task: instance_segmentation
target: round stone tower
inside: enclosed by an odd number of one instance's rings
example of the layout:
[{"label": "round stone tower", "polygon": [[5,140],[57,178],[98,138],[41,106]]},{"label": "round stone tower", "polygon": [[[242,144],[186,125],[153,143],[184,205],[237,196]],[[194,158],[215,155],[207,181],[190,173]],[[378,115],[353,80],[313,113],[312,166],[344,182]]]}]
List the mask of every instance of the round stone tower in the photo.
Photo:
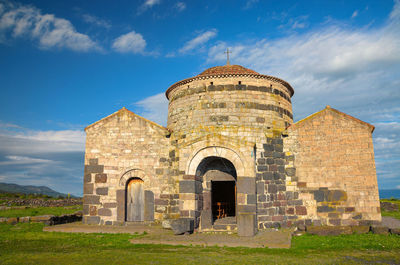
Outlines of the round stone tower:
[{"label": "round stone tower", "polygon": [[[238,65],[228,65],[209,68],[197,76],[180,81],[168,88],[166,95],[169,100],[168,128],[171,132],[169,156],[170,170],[175,183],[179,183],[176,188],[182,202],[179,206],[181,218],[192,218],[196,226],[205,231],[219,226],[217,219],[228,217],[233,219],[230,230],[237,225],[239,235],[254,235],[258,223],[270,217],[257,213],[257,199],[261,203],[266,202],[267,193],[273,189],[285,190],[284,159],[282,133],[293,121],[291,100],[294,90],[288,83],[278,78],[261,74]],[[264,171],[269,170],[265,175],[273,185],[265,192]],[[264,209],[264,214],[268,211]]]},{"label": "round stone tower", "polygon": [[279,78],[260,74],[254,71],[238,65],[224,65],[210,68],[198,75],[178,82],[168,88],[166,95],[169,100],[168,127],[179,140],[179,135],[189,136],[193,134],[197,135],[202,132],[212,132],[230,136],[245,136],[248,140],[257,142],[257,134],[261,133],[260,137],[265,137],[265,130],[272,132],[280,132],[293,122],[291,99],[294,91],[290,84]]}]

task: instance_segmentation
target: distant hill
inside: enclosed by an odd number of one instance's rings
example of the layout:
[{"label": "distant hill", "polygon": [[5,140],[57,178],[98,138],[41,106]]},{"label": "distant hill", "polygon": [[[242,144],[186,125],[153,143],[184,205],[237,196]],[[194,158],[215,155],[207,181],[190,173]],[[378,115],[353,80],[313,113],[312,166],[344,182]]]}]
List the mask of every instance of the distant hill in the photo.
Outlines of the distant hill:
[{"label": "distant hill", "polygon": [[0,183],[0,193],[10,193],[31,194],[40,194],[47,195],[53,197],[57,197],[61,196],[63,197],[67,197],[67,194],[60,193],[53,190],[48,187],[44,186],[37,186],[25,185],[27,186],[14,184],[4,183]]}]

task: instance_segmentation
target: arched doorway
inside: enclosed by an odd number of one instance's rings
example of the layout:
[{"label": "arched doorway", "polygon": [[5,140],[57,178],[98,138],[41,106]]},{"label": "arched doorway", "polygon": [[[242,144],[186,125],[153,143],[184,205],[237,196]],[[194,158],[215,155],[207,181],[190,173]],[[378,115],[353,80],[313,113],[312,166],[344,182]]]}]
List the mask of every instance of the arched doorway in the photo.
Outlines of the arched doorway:
[{"label": "arched doorway", "polygon": [[228,160],[224,158],[216,156],[211,156],[203,159],[197,168],[196,173],[197,176],[201,176],[203,180],[203,207],[201,217],[202,228],[206,228],[212,226],[213,224],[222,220],[229,220],[236,222],[236,184],[237,174],[234,165]]},{"label": "arched doorway", "polygon": [[144,221],[145,203],[144,187],[143,186],[144,183],[142,179],[134,177],[128,180],[126,184],[126,221],[131,222]]}]

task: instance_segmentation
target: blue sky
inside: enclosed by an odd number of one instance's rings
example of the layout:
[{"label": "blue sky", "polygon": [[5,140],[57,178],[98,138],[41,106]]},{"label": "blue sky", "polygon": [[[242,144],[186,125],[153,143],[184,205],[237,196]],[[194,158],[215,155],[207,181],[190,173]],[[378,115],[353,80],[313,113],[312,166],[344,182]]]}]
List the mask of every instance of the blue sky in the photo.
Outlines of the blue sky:
[{"label": "blue sky", "polygon": [[0,181],[21,184],[45,185],[62,192],[82,195],[82,181],[85,133],[82,128],[124,107],[165,126],[167,115],[167,102],[163,92],[176,81],[196,75],[208,67],[225,64],[224,50],[228,47],[232,50],[231,63],[243,65],[260,73],[279,77],[287,81],[294,87],[293,107],[295,122],[329,105],[376,126],[373,134],[379,187],[383,189],[400,188],[400,22],[400,0],[354,1],[272,1],[253,0],[229,1],[146,0],[136,1],[63,1],[0,1]]}]

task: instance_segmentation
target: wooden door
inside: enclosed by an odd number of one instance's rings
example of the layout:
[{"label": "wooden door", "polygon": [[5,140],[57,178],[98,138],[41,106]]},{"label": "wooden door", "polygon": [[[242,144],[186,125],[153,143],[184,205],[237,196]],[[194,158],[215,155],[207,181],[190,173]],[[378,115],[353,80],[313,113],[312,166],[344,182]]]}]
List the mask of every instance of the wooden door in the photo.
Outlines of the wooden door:
[{"label": "wooden door", "polygon": [[144,221],[144,196],[143,181],[140,179],[133,179],[128,183],[127,190],[127,221]]}]

